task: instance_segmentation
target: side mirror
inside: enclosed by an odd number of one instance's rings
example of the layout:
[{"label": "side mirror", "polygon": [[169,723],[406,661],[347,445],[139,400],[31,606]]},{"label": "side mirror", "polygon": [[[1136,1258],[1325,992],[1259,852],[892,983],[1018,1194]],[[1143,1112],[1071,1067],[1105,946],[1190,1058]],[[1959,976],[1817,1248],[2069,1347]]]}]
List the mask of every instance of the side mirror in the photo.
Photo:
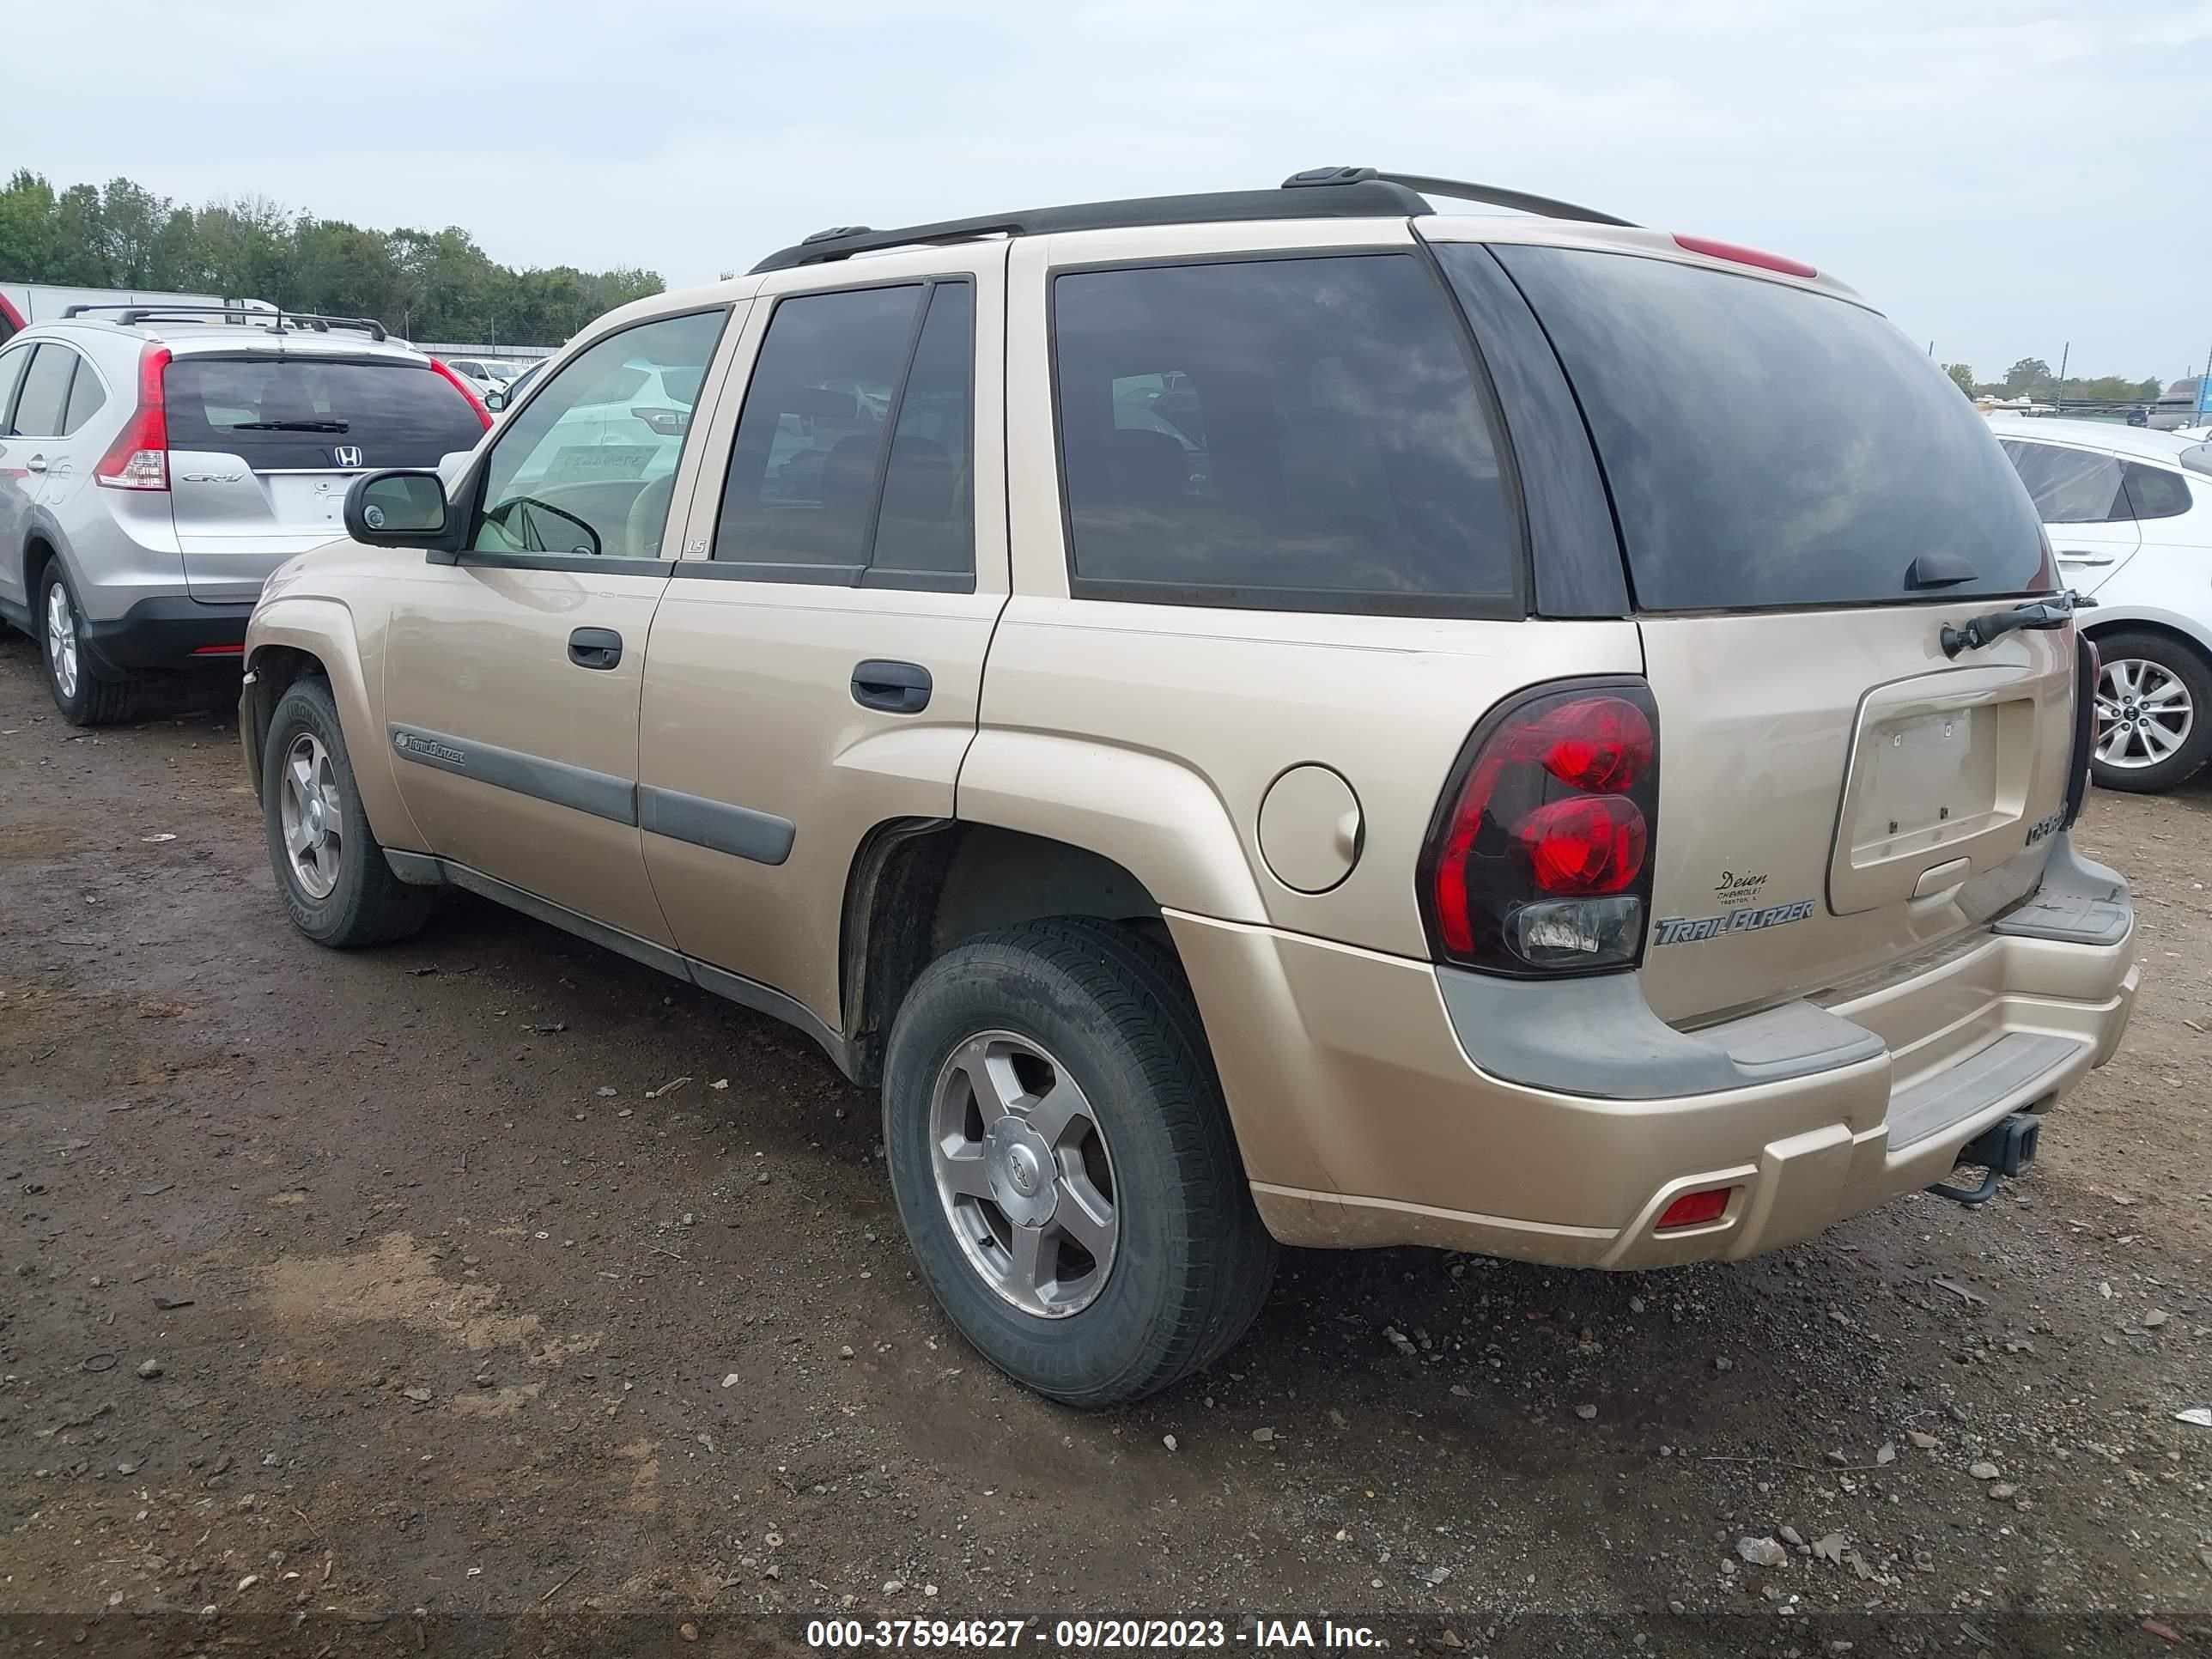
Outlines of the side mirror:
[{"label": "side mirror", "polygon": [[504,388],[494,387],[483,393],[483,401],[487,410],[495,413],[504,411],[507,403],[507,392]]},{"label": "side mirror", "polygon": [[449,515],[445,484],[436,473],[424,471],[397,470],[368,474],[357,479],[348,490],[343,513],[344,529],[351,538],[366,545],[408,548],[439,547],[447,539]]}]

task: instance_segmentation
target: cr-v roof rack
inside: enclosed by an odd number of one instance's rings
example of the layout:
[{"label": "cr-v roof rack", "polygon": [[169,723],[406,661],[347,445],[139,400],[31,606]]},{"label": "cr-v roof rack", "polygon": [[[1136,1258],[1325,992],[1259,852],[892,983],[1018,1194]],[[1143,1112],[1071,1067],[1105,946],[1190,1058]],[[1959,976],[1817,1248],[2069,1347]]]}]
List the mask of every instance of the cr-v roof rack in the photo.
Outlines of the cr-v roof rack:
[{"label": "cr-v roof rack", "polygon": [[378,343],[389,337],[381,324],[371,319],[301,313],[275,308],[251,308],[232,306],[162,305],[142,303],[105,302],[70,305],[61,314],[64,319],[88,313],[112,312],[118,313],[112,320],[125,327],[151,320],[196,321],[214,319],[236,324],[264,323],[281,333],[289,325],[318,332],[344,329],[367,332]]},{"label": "cr-v roof rack", "polygon": [[757,274],[836,261],[858,254],[903,246],[949,243],[994,235],[1038,234],[1060,231],[1291,218],[1413,216],[1434,213],[1427,195],[1504,207],[1553,218],[1621,227],[1632,222],[1596,210],[1531,193],[1427,176],[1383,173],[1370,167],[1332,167],[1310,169],[1293,174],[1276,191],[1241,191],[1137,198],[1042,208],[885,230],[846,225],[819,231],[762,259],[752,270]]}]

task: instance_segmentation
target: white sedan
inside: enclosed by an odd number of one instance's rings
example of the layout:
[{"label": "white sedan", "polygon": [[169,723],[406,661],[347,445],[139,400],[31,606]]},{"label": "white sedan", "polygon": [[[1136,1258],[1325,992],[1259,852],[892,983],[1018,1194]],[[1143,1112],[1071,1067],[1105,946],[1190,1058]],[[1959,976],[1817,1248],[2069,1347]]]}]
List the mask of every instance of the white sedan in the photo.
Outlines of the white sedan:
[{"label": "white sedan", "polygon": [[2197,774],[2212,757],[2212,442],[2183,434],[2089,421],[1994,416],[1989,423],[2028,488],[2050,536],[2063,582],[2097,600],[2083,624],[2102,655],[2092,774],[2106,787],[2146,792],[2168,789]]}]

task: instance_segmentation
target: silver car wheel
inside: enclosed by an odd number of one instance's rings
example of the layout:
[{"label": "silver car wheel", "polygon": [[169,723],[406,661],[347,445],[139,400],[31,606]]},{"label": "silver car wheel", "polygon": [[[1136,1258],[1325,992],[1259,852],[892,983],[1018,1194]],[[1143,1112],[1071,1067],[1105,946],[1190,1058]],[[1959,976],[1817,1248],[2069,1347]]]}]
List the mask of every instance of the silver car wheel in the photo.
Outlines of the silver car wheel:
[{"label": "silver car wheel", "polygon": [[2190,738],[2194,726],[2194,708],[2186,683],[2158,663],[2141,659],[2119,659],[2103,664],[2096,698],[2096,758],[2107,766],[2124,770],[2142,769],[2161,763],[2179,751]]},{"label": "silver car wheel", "polygon": [[1120,1220],[1112,1167],[1102,1128],[1083,1091],[1060,1062],[1030,1041],[1006,1031],[990,1031],[970,1037],[953,1049],[934,1085],[930,1123],[933,1170],[940,1200],[969,1266],[1005,1302],[1045,1319],[1066,1317],[1089,1305],[1103,1288],[1115,1258]]},{"label": "silver car wheel", "polygon": [[79,666],[77,630],[75,615],[65,585],[58,580],[50,586],[46,617],[47,655],[57,689],[64,700],[74,699],[78,690]]},{"label": "silver car wheel", "polygon": [[311,732],[302,732],[295,738],[286,754],[281,775],[279,811],[285,848],[294,878],[309,896],[318,900],[328,897],[337,884],[343,848],[343,804],[332,758],[323,741]]}]

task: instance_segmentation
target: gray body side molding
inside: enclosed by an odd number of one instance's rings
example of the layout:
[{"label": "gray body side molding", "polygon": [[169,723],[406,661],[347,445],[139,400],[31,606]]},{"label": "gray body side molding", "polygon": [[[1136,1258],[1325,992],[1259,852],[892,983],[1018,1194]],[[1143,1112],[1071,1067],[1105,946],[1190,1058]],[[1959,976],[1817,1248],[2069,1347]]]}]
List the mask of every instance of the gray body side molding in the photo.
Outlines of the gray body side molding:
[{"label": "gray body side molding", "polygon": [[2055,836],[2039,890],[2031,898],[1992,925],[1997,934],[2108,947],[2122,942],[2132,924],[2132,908],[2127,881],[2115,871],[2083,858],[2074,849],[2069,832]]}]

